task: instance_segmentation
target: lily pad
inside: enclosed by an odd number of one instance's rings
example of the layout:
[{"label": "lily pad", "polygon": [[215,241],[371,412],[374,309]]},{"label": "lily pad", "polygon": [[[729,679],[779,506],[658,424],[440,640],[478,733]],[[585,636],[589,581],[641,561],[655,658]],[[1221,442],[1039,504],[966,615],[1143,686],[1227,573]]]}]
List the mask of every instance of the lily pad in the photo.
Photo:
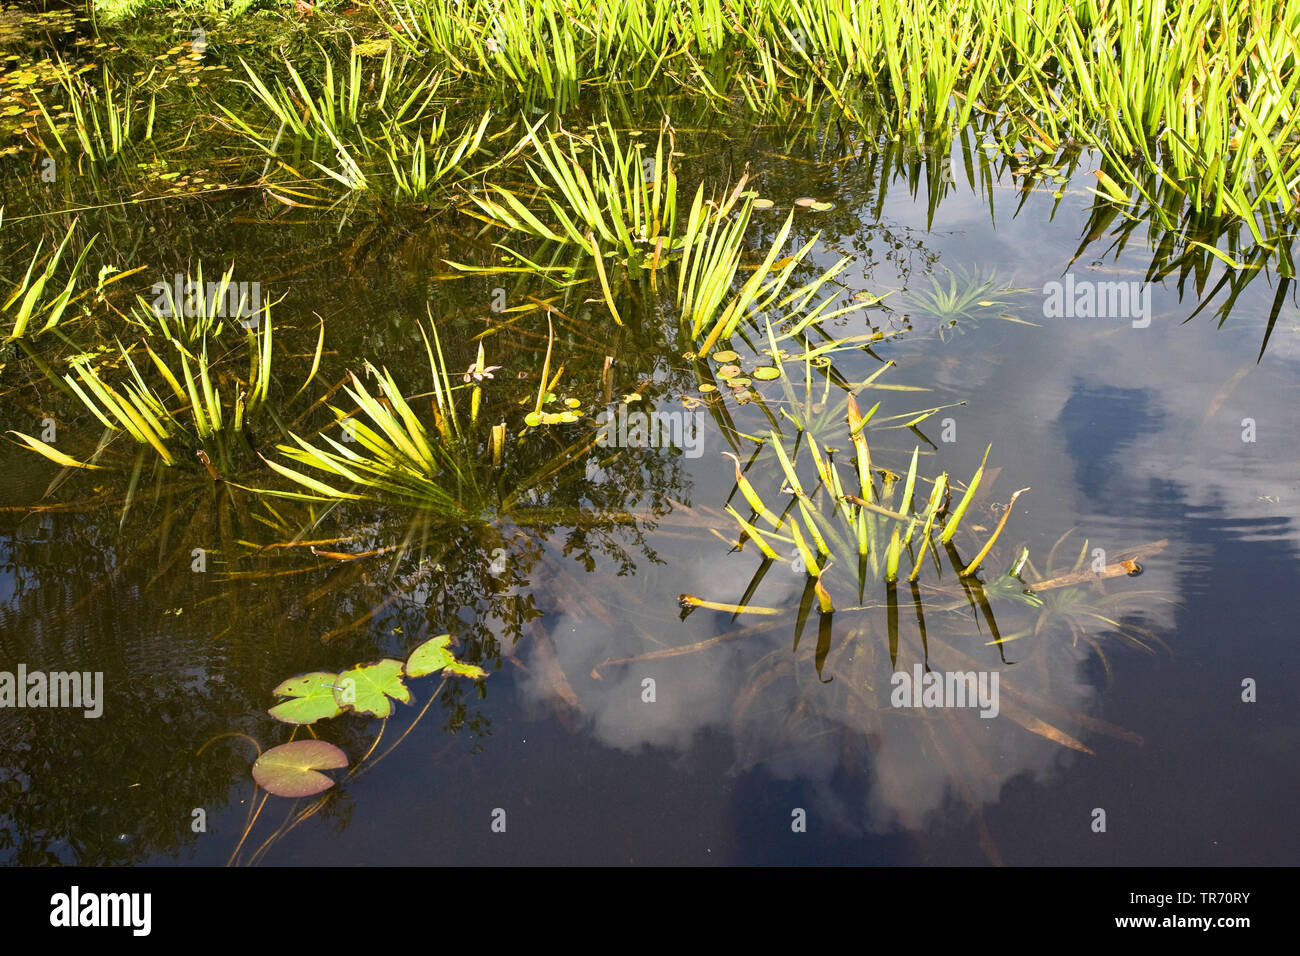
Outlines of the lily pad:
[{"label": "lily pad", "polygon": [[819,201],[811,204],[808,208],[816,212],[828,211],[834,208],[835,204],[833,202]]},{"label": "lily pad", "polygon": [[725,380],[735,378],[741,374],[741,370],[738,365],[731,364],[720,367],[717,371],[717,377]]},{"label": "lily pad", "polygon": [[726,384],[731,388],[739,390],[748,387],[751,383],[751,378],[741,376],[729,379]]},{"label": "lily pad", "polygon": [[764,198],[760,198],[753,201],[753,208],[757,210],[764,210],[772,208],[775,204],[772,200]]},{"label": "lily pad", "polygon": [[814,206],[818,202],[815,198],[809,197],[801,197],[794,200],[794,204],[797,206],[806,208]]},{"label": "lily pad", "polygon": [[704,383],[699,386],[699,391],[706,393],[717,391],[717,386],[711,383]]},{"label": "lily pad", "polygon": [[542,423],[542,414],[535,411],[527,414],[524,420],[526,425],[530,427],[536,427]]},{"label": "lily pad", "polygon": [[336,702],[334,687],[338,675],[330,672],[311,672],[286,679],[271,692],[276,696],[294,698],[275,705],[267,711],[273,718],[287,723],[301,725],[314,723],[319,720],[338,716],[345,709]]},{"label": "lily pad", "polygon": [[419,645],[409,656],[405,665],[405,673],[412,677],[419,677],[434,673],[455,662],[455,659],[449,649],[451,638],[449,634],[443,634]]},{"label": "lily pad", "polygon": [[720,364],[734,363],[740,356],[737,352],[730,350],[725,350],[713,353],[713,359]]},{"label": "lily pad", "polygon": [[368,713],[385,719],[392,714],[391,698],[408,704],[411,700],[410,691],[401,680],[403,662],[393,659],[385,659],[375,664],[360,665],[340,673],[335,682],[335,699],[341,706],[350,708],[360,713]]},{"label": "lily pad", "polygon": [[761,366],[756,368],[752,372],[752,377],[764,381],[777,379],[780,375],[780,370],[775,367],[769,366]]},{"label": "lily pad", "polygon": [[488,673],[476,665],[456,661],[445,667],[443,672],[447,674],[464,677],[477,680],[488,678]]},{"label": "lily pad", "polygon": [[313,796],[334,786],[336,780],[318,771],[348,767],[347,755],[336,745],[320,740],[300,740],[277,746],[263,753],[253,765],[252,774],[257,784],[273,795],[292,798]]}]

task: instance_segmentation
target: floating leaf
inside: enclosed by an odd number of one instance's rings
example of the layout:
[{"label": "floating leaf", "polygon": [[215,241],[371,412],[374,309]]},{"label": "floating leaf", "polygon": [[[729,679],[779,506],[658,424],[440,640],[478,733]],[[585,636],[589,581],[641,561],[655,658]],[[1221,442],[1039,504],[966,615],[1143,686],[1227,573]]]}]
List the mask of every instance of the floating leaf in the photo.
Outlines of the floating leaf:
[{"label": "floating leaf", "polygon": [[812,211],[820,212],[824,211],[828,211],[835,208],[835,204],[831,202],[820,201],[812,203],[809,207]]},{"label": "floating leaf", "polygon": [[737,377],[741,374],[741,370],[738,365],[731,364],[720,367],[717,371],[718,377],[725,380]]},{"label": "floating leaf", "polygon": [[335,781],[319,770],[345,768],[348,764],[346,753],[333,744],[319,740],[300,740],[277,746],[263,753],[253,765],[252,774],[257,784],[273,795],[294,798],[313,796],[334,786]]},{"label": "floating leaf", "polygon": [[717,391],[717,386],[711,383],[704,383],[699,386],[699,390],[705,393]]},{"label": "floating leaf", "polygon": [[818,201],[811,197],[800,197],[793,202],[797,206],[806,208],[814,206]]},{"label": "floating leaf", "polygon": [[752,208],[756,210],[764,210],[772,208],[774,204],[773,200],[762,198],[753,200]]},{"label": "floating leaf", "polygon": [[393,659],[385,659],[375,664],[360,665],[339,674],[335,684],[335,699],[341,706],[348,707],[360,713],[367,713],[386,719],[392,712],[391,698],[407,703],[411,700],[411,693],[401,680],[403,662]]},{"label": "floating leaf", "polygon": [[444,673],[452,675],[464,677],[476,680],[484,679],[488,677],[488,673],[478,666],[458,661],[452,663],[447,665],[444,669]]},{"label": "floating leaf", "polygon": [[292,724],[311,724],[319,720],[337,716],[345,710],[334,698],[337,674],[329,672],[311,672],[287,679],[272,691],[275,696],[294,698],[273,706],[268,712],[275,719]]},{"label": "floating leaf", "polygon": [[752,377],[764,381],[773,380],[778,378],[781,374],[779,369],[771,366],[761,366],[756,368],[752,372]]},{"label": "floating leaf", "polygon": [[713,353],[713,359],[720,364],[724,364],[733,363],[739,359],[739,354],[731,350],[726,350]]},{"label": "floating leaf", "polygon": [[542,417],[541,413],[535,411],[527,414],[524,419],[526,426],[535,427],[542,423]]},{"label": "floating leaf", "polygon": [[426,676],[454,663],[455,659],[449,649],[451,638],[449,634],[443,634],[421,644],[410,654],[405,665],[405,673],[412,677]]},{"label": "floating leaf", "polygon": [[736,378],[729,379],[726,384],[733,389],[743,389],[751,384],[751,379],[747,377],[734,377]]}]

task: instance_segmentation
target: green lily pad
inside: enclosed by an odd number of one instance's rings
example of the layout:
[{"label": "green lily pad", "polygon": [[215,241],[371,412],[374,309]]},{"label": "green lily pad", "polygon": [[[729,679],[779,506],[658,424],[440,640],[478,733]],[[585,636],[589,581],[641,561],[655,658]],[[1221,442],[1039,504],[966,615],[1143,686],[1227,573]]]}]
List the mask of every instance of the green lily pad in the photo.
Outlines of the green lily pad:
[{"label": "green lily pad", "polygon": [[757,210],[764,210],[772,208],[775,204],[772,200],[764,198],[760,198],[753,201],[753,208]]},{"label": "green lily pad", "polygon": [[337,674],[328,672],[312,672],[288,678],[271,692],[276,696],[294,698],[275,705],[267,711],[273,718],[287,723],[301,725],[314,723],[319,720],[337,716],[344,711],[335,699],[334,690]]},{"label": "green lily pad", "polygon": [[335,698],[340,706],[350,708],[360,713],[368,713],[384,719],[392,714],[391,698],[408,704],[411,700],[411,693],[401,680],[403,662],[393,659],[385,659],[375,664],[361,665],[339,673],[335,682]]},{"label": "green lily pad", "polygon": [[443,634],[421,644],[410,654],[405,665],[405,673],[411,677],[419,677],[434,673],[455,662],[455,659],[449,649],[451,638],[449,634]]},{"label": "green lily pad", "polygon": [[780,370],[775,367],[769,366],[761,366],[754,369],[752,373],[753,378],[765,381],[777,379],[780,375]]},{"label": "green lily pad", "polygon": [[345,768],[349,764],[346,754],[335,745],[321,740],[300,740],[277,746],[263,753],[253,765],[252,774],[257,784],[272,795],[295,798],[312,796],[333,787],[336,781],[319,770]]},{"label": "green lily pad", "polygon": [[725,380],[733,378],[740,375],[741,371],[738,365],[729,364],[721,367],[717,370],[717,377]]},{"label": "green lily pad", "polygon": [[447,674],[464,677],[477,680],[488,678],[488,673],[476,665],[456,661],[445,667],[443,672]]},{"label": "green lily pad", "polygon": [[534,411],[525,416],[525,424],[531,427],[536,427],[542,423],[542,414]]},{"label": "green lily pad", "polygon": [[699,391],[707,393],[717,391],[717,386],[711,383],[704,383],[699,386]]},{"label": "green lily pad", "polygon": [[729,379],[726,384],[731,388],[739,390],[748,387],[751,383],[751,378],[741,376]]},{"label": "green lily pad", "polygon": [[828,211],[834,208],[835,204],[833,202],[819,201],[811,204],[808,208],[816,212]]},{"label": "green lily pad", "polygon": [[713,353],[713,359],[720,364],[734,363],[740,356],[737,352],[730,350],[726,350]]}]

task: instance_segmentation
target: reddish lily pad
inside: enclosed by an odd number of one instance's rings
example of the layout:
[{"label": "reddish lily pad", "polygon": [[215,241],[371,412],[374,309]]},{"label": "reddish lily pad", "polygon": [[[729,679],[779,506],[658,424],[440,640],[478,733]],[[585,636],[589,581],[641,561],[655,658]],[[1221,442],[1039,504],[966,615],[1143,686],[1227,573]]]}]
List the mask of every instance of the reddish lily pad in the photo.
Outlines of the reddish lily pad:
[{"label": "reddish lily pad", "polygon": [[347,755],[335,745],[321,740],[300,740],[277,746],[263,753],[253,765],[252,774],[257,784],[273,795],[292,798],[313,796],[334,786],[336,780],[318,771],[328,769],[338,769],[348,767]]}]

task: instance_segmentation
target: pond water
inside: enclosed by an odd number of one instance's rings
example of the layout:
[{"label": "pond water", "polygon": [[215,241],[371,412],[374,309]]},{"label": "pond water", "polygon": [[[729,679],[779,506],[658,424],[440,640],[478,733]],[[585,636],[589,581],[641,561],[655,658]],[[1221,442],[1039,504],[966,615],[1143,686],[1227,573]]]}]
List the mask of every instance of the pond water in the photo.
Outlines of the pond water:
[{"label": "pond water", "polygon": [[[96,471],[64,470],[15,441],[0,442],[0,670],[102,672],[102,716],[67,708],[0,708],[0,861],[12,864],[834,863],[1283,864],[1300,852],[1292,809],[1300,728],[1290,694],[1300,613],[1300,443],[1292,413],[1300,377],[1300,312],[1290,280],[1260,269],[1229,298],[1222,261],[1181,270],[1153,224],[1098,218],[1094,154],[1076,148],[1057,158],[1006,155],[973,130],[929,154],[824,113],[757,118],[677,95],[569,106],[558,121],[578,133],[608,115],[617,134],[655,146],[665,115],[673,132],[683,217],[699,182],[719,195],[742,177],[771,208],[752,210],[744,269],[759,264],[793,212],[784,257],[818,236],[795,275],[806,282],[851,256],[819,293],[844,311],[789,348],[781,378],[733,391],[679,323],[673,279],[614,281],[620,325],[589,266],[565,289],[533,270],[467,274],[451,265],[511,266],[496,241],[531,259],[542,245],[475,220],[463,194],[427,207],[355,197],[320,175],[298,190],[245,140],[234,150],[206,115],[185,143],[174,118],[194,109],[182,85],[165,99],[166,148],[140,150],[132,169],[41,182],[39,156],[25,145],[1,161],[3,294],[22,279],[36,242],[100,235],[86,262],[143,271],[116,284],[82,317],[0,355],[0,423],[87,460],[104,428],[59,378],[72,354],[111,355],[141,335],[121,317],[159,280],[229,269],[273,304],[275,374],[265,407],[213,481],[188,446],[167,469],[119,433]],[[453,494],[460,516],[389,499],[329,503],[258,494],[298,490],[255,456],[310,473],[275,446],[343,436],[324,403],[349,411],[348,371],[376,395],[385,368],[427,423],[437,410],[424,338],[433,321],[467,429],[470,386],[482,386],[478,433],[506,422],[504,464],[472,462]],[[845,398],[850,388],[862,413],[881,403],[864,434],[896,508],[915,448],[920,476],[951,475],[953,509],[986,459],[953,552],[904,548],[897,584],[884,582],[890,520],[860,567],[838,548],[822,579],[835,611],[822,614],[800,550],[775,537],[768,562],[725,508],[766,530],[737,486],[737,462],[774,512],[796,503],[767,437],[777,428],[810,493],[818,475],[800,421],[848,479],[856,467]],[[264,796],[249,774],[253,759],[295,731],[266,713],[286,677],[406,655],[443,632],[487,679],[415,677],[390,720],[349,712],[313,727],[349,759],[319,803]],[[899,675],[961,672],[997,681],[976,706],[898,706]],[[747,319],[729,343],[743,374],[772,361],[763,321]],[[634,447],[637,412],[686,428],[675,441]],[[544,374],[551,415],[574,404],[577,421],[527,426]],[[221,374],[248,384],[242,329],[219,333],[236,353]],[[634,434],[597,443],[599,413],[620,411]],[[998,527],[1012,510],[975,579],[956,574]],[[178,177],[138,172],[161,158],[194,188],[171,192]],[[469,382],[480,343],[492,376]],[[299,396],[323,330],[319,368]],[[933,488],[917,479],[916,513]],[[502,180],[524,187],[518,163]]]}]

